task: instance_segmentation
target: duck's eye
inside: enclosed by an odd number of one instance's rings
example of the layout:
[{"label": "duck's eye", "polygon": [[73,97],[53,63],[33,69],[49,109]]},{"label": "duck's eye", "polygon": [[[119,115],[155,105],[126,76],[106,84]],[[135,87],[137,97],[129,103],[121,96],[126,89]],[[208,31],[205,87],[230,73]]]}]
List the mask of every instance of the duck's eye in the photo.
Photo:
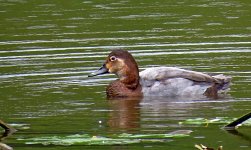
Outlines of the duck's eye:
[{"label": "duck's eye", "polygon": [[110,59],[110,61],[115,61],[117,58],[115,56],[111,56]]}]

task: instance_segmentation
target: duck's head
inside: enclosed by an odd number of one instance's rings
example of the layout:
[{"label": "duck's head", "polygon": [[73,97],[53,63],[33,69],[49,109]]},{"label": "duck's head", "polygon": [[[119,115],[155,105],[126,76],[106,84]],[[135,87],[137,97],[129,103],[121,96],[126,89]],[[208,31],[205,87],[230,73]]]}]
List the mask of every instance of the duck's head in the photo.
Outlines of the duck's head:
[{"label": "duck's head", "polygon": [[139,73],[138,66],[135,60],[131,54],[128,51],[124,50],[113,50],[107,57],[105,62],[101,68],[95,72],[91,73],[88,77],[90,77],[108,73],[112,73],[116,74],[119,78],[120,81],[126,84],[132,84],[133,82],[137,82],[138,85],[139,77]]}]

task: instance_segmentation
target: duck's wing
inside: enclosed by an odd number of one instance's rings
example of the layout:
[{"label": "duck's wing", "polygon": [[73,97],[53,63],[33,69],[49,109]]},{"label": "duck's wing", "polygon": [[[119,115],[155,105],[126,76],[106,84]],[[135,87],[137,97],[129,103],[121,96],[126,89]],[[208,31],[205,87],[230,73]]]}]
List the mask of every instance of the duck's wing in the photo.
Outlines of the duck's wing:
[{"label": "duck's wing", "polygon": [[[157,67],[155,68],[150,68],[140,72],[141,83],[143,91],[144,91],[145,95],[165,95],[163,96],[170,95],[175,95],[173,96],[180,95],[187,95],[191,94],[192,95],[208,93],[214,93],[218,91],[219,90],[223,90],[228,89],[231,78],[226,76],[222,75],[211,76],[200,72],[186,70],[173,67]],[[209,91],[211,86],[213,90]]]},{"label": "duck's wing", "polygon": [[155,67],[153,68],[149,68],[145,70],[140,72],[140,78],[147,83],[150,81],[150,83],[153,81],[161,81],[173,78],[182,78],[197,82],[202,83],[210,83],[210,84],[214,83],[218,85],[218,89],[224,90],[228,88],[230,86],[230,82],[232,78],[230,76],[226,76],[222,74],[214,75],[216,76],[211,76],[207,74],[195,71],[192,71],[178,68],[174,67]]},{"label": "duck's wing", "polygon": [[171,78],[183,78],[195,81],[202,82],[217,82],[215,78],[206,74],[194,71],[191,71],[178,68],[174,67],[156,67],[152,68],[149,68],[141,72],[140,73],[140,77],[145,80],[159,80],[157,81],[165,80]]}]

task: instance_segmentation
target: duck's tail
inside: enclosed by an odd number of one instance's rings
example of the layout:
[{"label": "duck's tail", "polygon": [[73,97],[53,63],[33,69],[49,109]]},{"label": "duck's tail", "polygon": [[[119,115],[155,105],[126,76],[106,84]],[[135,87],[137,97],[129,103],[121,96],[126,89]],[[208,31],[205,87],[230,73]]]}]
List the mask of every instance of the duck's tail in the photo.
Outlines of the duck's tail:
[{"label": "duck's tail", "polygon": [[231,84],[232,77],[223,75],[224,74],[220,74],[218,75],[212,76],[216,81],[217,86],[217,90],[219,91],[223,91],[228,90]]},{"label": "duck's tail", "polygon": [[223,74],[219,74],[219,75],[212,76],[213,80],[214,78],[213,85],[208,88],[207,89],[204,93],[204,95],[209,96],[207,97],[218,98],[218,94],[226,94],[227,90],[228,92],[230,88],[229,88],[231,84],[231,79],[233,79],[229,76],[224,76]]}]

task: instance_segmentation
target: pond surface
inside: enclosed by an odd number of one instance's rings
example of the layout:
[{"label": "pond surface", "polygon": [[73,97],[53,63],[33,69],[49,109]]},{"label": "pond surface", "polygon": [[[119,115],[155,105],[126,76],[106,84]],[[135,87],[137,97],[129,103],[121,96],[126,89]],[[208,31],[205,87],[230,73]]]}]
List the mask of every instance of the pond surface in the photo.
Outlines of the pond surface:
[{"label": "pond surface", "polygon": [[[143,1],[123,0],[84,1],[80,0],[71,1],[63,0],[0,0],[0,103],[1,108],[0,119],[16,127],[18,131],[2,141],[17,150],[30,149],[36,150],[45,149],[130,149],[195,149],[193,144],[203,144],[210,147],[217,147],[221,145],[227,150],[251,149],[251,126],[242,126],[238,130],[241,134],[235,135],[221,129],[226,123],[210,124],[179,124],[189,119],[203,118],[208,120],[220,117],[236,118],[251,111],[251,9],[251,3],[247,0],[225,0],[215,1],[205,0],[189,1],[183,0],[179,1],[147,0]],[[154,66],[174,66],[197,71],[215,73],[223,73],[233,77],[233,83],[227,96],[215,100],[209,99],[145,98],[141,100],[107,100],[104,90],[107,84],[117,77],[113,75],[107,75],[88,79],[87,75],[101,66],[110,50],[115,48],[122,48],[130,51],[137,61],[141,69]],[[169,133],[178,130],[193,130],[189,136],[177,138],[166,138],[161,141],[154,138],[151,142],[141,142],[132,144],[90,145],[82,143],[75,144],[74,142],[68,146],[57,144],[29,144],[33,138],[58,136],[62,137],[85,133],[91,137],[117,137],[122,134],[147,135]]]}]

